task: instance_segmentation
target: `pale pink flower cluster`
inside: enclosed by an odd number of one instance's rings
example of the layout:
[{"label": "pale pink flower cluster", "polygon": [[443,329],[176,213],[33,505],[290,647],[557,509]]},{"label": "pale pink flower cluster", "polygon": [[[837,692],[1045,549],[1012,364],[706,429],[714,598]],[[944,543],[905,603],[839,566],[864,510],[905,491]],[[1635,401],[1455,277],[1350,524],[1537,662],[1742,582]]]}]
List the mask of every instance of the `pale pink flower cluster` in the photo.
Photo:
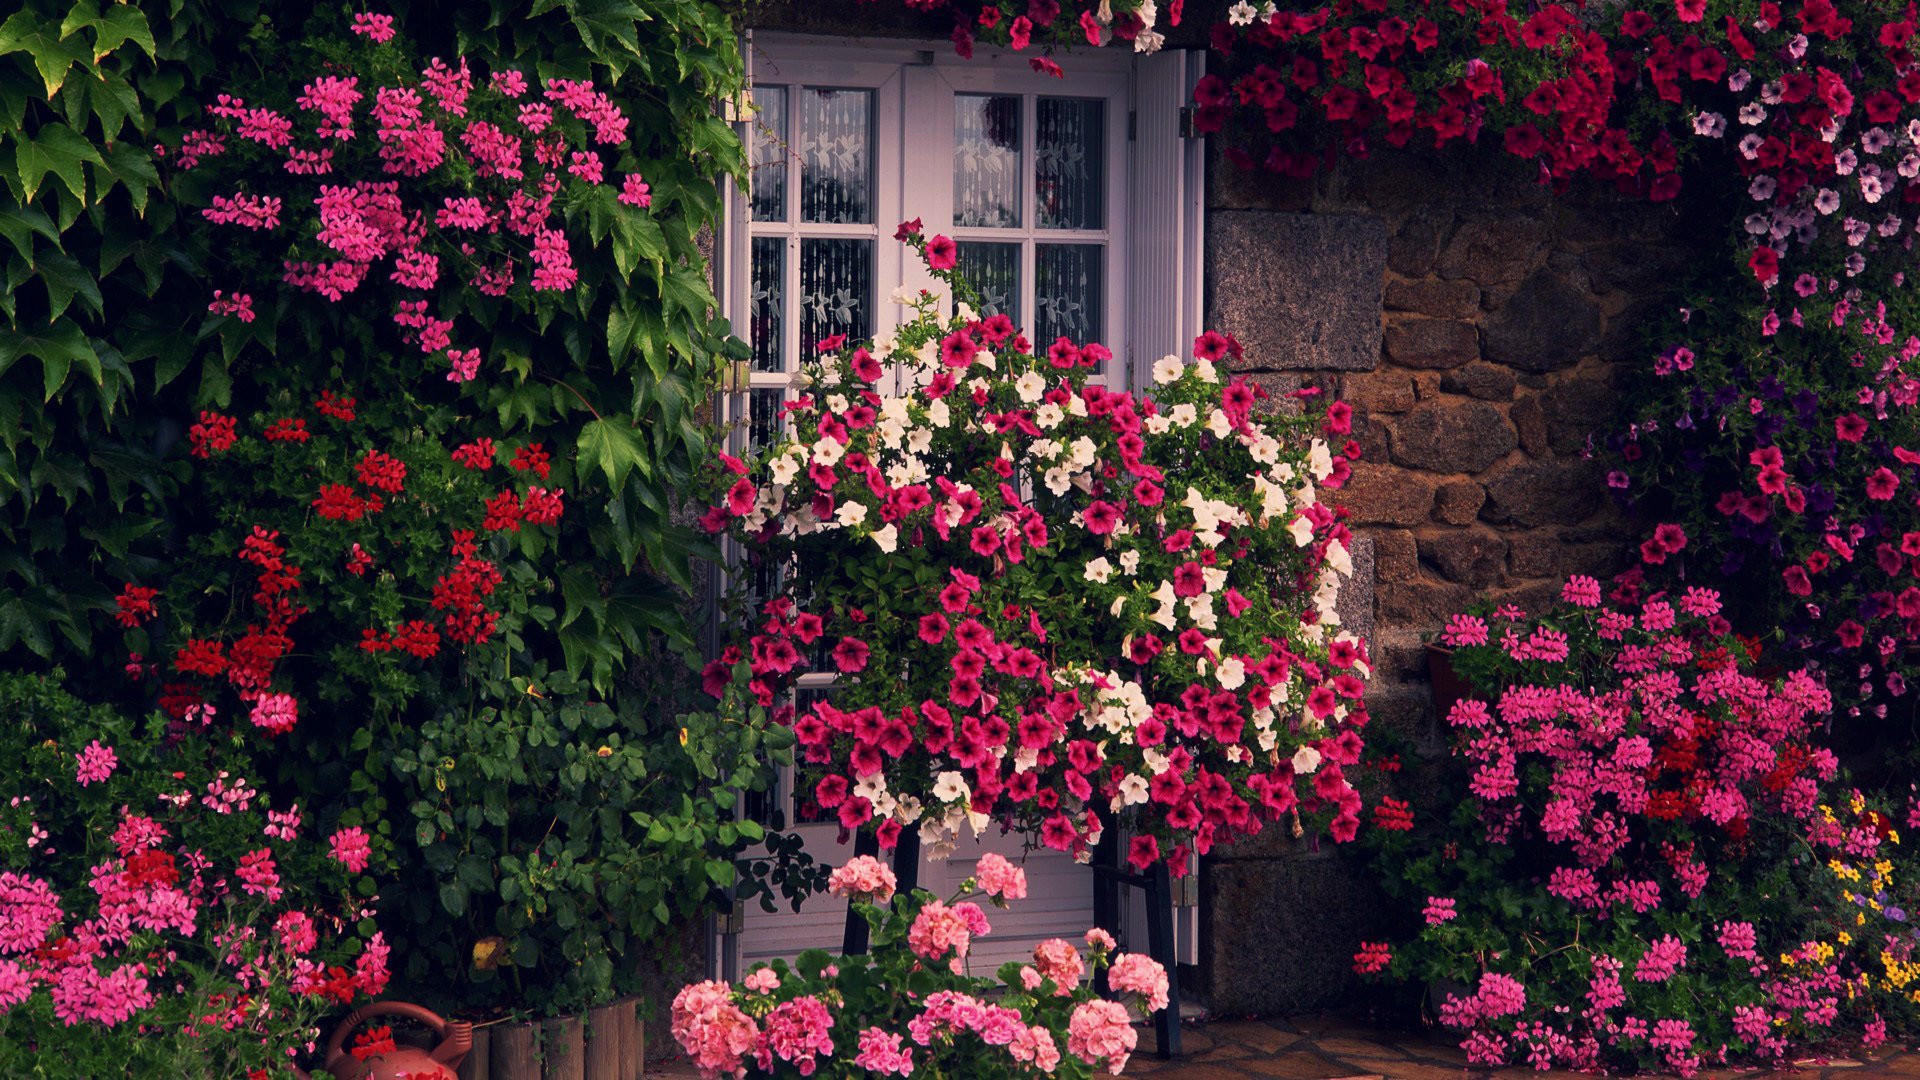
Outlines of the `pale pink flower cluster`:
[{"label": "pale pink flower cluster", "polygon": [[1145,1003],[1146,1011],[1153,1012],[1166,1008],[1169,1003],[1170,983],[1168,974],[1162,965],[1150,957],[1141,954],[1121,953],[1115,956],[1108,974],[1108,985],[1116,991],[1139,994]]},{"label": "pale pink flower cluster", "polygon": [[894,871],[875,857],[862,855],[855,857],[833,871],[829,878],[829,892],[835,896],[859,902],[886,904],[897,890],[897,880]]},{"label": "pale pink flower cluster", "polygon": [[888,1033],[876,1027],[863,1030],[859,1036],[859,1050],[854,1060],[856,1066],[880,1075],[911,1076],[914,1066],[912,1049],[902,1049],[902,1039],[898,1034]]},{"label": "pale pink flower cluster", "polygon": [[75,755],[76,761],[76,782],[83,787],[108,780],[118,765],[118,757],[112,748],[103,746],[96,738]]},{"label": "pale pink flower cluster", "polygon": [[937,899],[928,902],[917,915],[909,931],[909,946],[915,954],[929,961],[939,961],[951,955],[949,966],[956,973],[962,972],[973,936],[986,934],[990,928],[984,915],[977,905],[966,902],[950,906]]},{"label": "pale pink flower cluster", "polygon": [[1032,1065],[1043,1073],[1052,1074],[1061,1061],[1061,1051],[1051,1032],[1042,1025],[1032,1025],[1016,1035],[1008,1050],[1016,1061]]},{"label": "pale pink flower cluster", "polygon": [[617,198],[617,202],[639,208],[648,208],[651,204],[650,186],[639,173],[625,175],[621,192]]},{"label": "pale pink flower cluster", "polygon": [[287,811],[268,811],[268,822],[263,831],[264,835],[270,839],[277,839],[291,841],[296,838],[302,823],[302,814],[297,804],[293,804]]},{"label": "pale pink flower cluster", "polygon": [[705,1080],[726,1076],[738,1078],[745,1076],[747,1055],[755,1049],[761,1035],[753,1020],[733,1003],[729,985],[718,981],[705,981],[683,988],[672,1002],[670,1028],[677,1042],[689,1055]]},{"label": "pale pink flower cluster", "polygon": [[353,33],[364,36],[376,43],[384,43],[392,39],[395,35],[393,16],[387,14],[359,13],[354,16],[351,28]]},{"label": "pale pink flower cluster", "polygon": [[781,981],[778,973],[769,967],[759,967],[749,972],[742,981],[744,987],[750,991],[763,994],[770,993],[779,988]]},{"label": "pale pink flower cluster", "polygon": [[1116,1002],[1095,999],[1081,1004],[1074,1010],[1069,1019],[1067,1047],[1069,1053],[1090,1065],[1098,1067],[1104,1062],[1105,1071],[1112,1075],[1119,1075],[1137,1044],[1138,1037],[1132,1026],[1126,1009]]},{"label": "pale pink flower cluster", "polygon": [[938,1035],[961,1032],[972,1033],[991,1046],[1011,1046],[1026,1027],[1019,1011],[1008,1007],[988,1004],[971,995],[942,989],[927,996],[923,1012],[908,1022],[908,1031],[913,1041],[922,1046],[930,1046]]},{"label": "pale pink flower cluster", "polygon": [[595,90],[590,82],[549,79],[545,95],[548,100],[565,107],[577,117],[593,126],[595,141],[611,145],[625,141],[628,124],[628,119],[611,99]]},{"label": "pale pink flower cluster", "polygon": [[44,944],[49,931],[60,923],[63,916],[59,897],[44,880],[12,872],[0,873],[0,953],[16,954],[30,952]]},{"label": "pale pink flower cluster", "polygon": [[834,1050],[831,1034],[833,1018],[827,1006],[816,997],[807,995],[782,1003],[774,1008],[762,1021],[762,1034],[755,1051],[755,1061],[763,1072],[772,1072],[774,1058],[794,1065],[802,1077],[809,1076],[817,1069],[816,1056],[830,1057]]},{"label": "pale pink flower cluster", "polygon": [[1064,996],[1071,994],[1078,985],[1085,972],[1085,964],[1080,952],[1073,944],[1061,939],[1047,939],[1034,948],[1034,969],[1041,978],[1051,980],[1055,985],[1057,995]]},{"label": "pale pink flower cluster", "polygon": [[252,296],[244,293],[235,293],[230,296],[224,294],[223,290],[216,289],[207,309],[210,313],[218,315],[231,315],[243,323],[252,323],[255,318]]},{"label": "pale pink flower cluster", "polygon": [[988,895],[1003,900],[1015,900],[1027,898],[1027,883],[1024,871],[999,854],[988,852],[980,858],[976,868],[975,876],[980,888]]},{"label": "pale pink flower cluster", "polygon": [[466,350],[448,349],[449,370],[446,380],[457,383],[466,383],[477,377],[481,359],[480,349],[474,348]]}]

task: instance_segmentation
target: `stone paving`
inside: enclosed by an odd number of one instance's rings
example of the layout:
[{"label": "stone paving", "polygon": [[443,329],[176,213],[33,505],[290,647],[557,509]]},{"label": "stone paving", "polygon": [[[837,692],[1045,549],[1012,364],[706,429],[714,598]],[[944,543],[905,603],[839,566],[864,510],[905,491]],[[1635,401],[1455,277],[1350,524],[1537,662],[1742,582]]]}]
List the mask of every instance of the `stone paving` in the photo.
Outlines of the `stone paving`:
[{"label": "stone paving", "polygon": [[[1124,1075],[1164,1080],[1478,1080],[1496,1076],[1513,1080],[1592,1080],[1584,1074],[1514,1068],[1503,1070],[1469,1069],[1458,1047],[1436,1034],[1387,1030],[1335,1016],[1309,1016],[1275,1020],[1189,1020],[1183,1030],[1183,1057],[1173,1062],[1155,1057],[1152,1029],[1143,1029],[1140,1047]],[[1778,1076],[1800,1080],[1862,1080],[1869,1077],[1920,1078],[1920,1052],[1883,1051],[1867,1057],[1814,1059],[1797,1063],[1792,1071],[1717,1070],[1700,1073],[1700,1080],[1769,1080]],[[697,1073],[682,1061],[647,1069],[651,1080],[697,1080]]]},{"label": "stone paving", "polygon": [[[1438,1035],[1380,1029],[1333,1016],[1312,1016],[1275,1020],[1233,1020],[1189,1021],[1183,1030],[1183,1058],[1164,1062],[1153,1055],[1152,1032],[1143,1033],[1140,1051],[1126,1069],[1126,1075],[1169,1080],[1473,1080],[1495,1076],[1549,1080],[1587,1080],[1580,1074],[1556,1071],[1543,1073],[1521,1068],[1503,1070],[1469,1069],[1459,1049]],[[1702,1080],[1754,1080],[1790,1076],[1803,1080],[1859,1080],[1866,1077],[1920,1077],[1920,1052],[1881,1052],[1870,1057],[1818,1059],[1801,1062],[1790,1072],[1720,1070],[1701,1073]]]}]

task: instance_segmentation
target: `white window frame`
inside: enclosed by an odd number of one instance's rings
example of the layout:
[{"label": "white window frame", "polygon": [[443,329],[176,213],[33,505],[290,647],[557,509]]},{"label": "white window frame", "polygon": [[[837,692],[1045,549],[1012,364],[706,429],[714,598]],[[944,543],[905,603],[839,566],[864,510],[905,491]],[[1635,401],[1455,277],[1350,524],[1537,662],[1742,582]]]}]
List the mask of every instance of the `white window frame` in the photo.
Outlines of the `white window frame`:
[{"label": "white window frame", "polygon": [[[1185,354],[1202,327],[1204,160],[1201,142],[1184,135],[1182,110],[1202,72],[1202,53],[1168,53],[1143,58],[1118,48],[1080,50],[1068,56],[1064,81],[1032,70],[1026,54],[981,47],[970,60],[955,56],[950,44],[749,32],[742,39],[749,84],[786,86],[787,137],[798,140],[799,86],[873,91],[871,167],[873,222],[863,225],[799,223],[797,165],[788,172],[786,223],[754,222],[747,190],[728,184],[714,267],[718,295],[738,337],[751,338],[751,239],[775,234],[787,238],[784,302],[799,295],[799,240],[810,237],[872,238],[875,254],[869,326],[875,335],[898,327],[905,309],[887,300],[895,284],[931,288],[936,284],[912,252],[892,238],[899,221],[919,216],[927,234],[943,233],[957,240],[1021,241],[1022,331],[1034,329],[1035,242],[1098,242],[1106,246],[1101,341],[1115,356],[1102,380],[1117,389],[1144,388],[1152,361],[1170,352]],[[1016,231],[953,226],[954,94],[1022,94],[1022,171],[1033,170],[1036,97],[1097,98],[1106,101],[1104,227],[1097,231],[1037,229],[1031,179],[1023,179],[1021,225]],[[792,371],[752,372],[719,402],[735,451],[745,451],[750,390],[793,390]],[[714,974],[734,979],[746,966],[737,925],[713,951]],[[797,341],[802,319],[783,314],[782,363],[805,362],[813,343]],[[803,826],[813,856],[835,863],[845,855],[831,842],[838,825]],[[1197,955],[1197,917],[1190,906],[1175,911],[1182,959]],[[939,893],[959,884],[961,868],[922,864],[921,885]],[[838,927],[845,906],[809,904],[800,917],[810,925],[824,916]],[[790,769],[784,770],[775,795],[785,801],[791,830],[794,786]],[[740,126],[751,156],[759,121],[750,110]],[[800,690],[826,689],[831,675],[806,675],[797,682]],[[1130,924],[1145,926],[1138,895],[1127,904]]]}]

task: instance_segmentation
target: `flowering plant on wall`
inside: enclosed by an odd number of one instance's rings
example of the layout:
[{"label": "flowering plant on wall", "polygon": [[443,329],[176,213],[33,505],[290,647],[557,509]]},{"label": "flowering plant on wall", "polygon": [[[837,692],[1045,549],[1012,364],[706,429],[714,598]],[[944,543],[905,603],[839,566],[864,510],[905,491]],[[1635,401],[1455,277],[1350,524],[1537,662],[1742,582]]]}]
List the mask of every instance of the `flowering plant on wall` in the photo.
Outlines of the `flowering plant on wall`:
[{"label": "flowering plant on wall", "polygon": [[994,1080],[1049,1077],[1077,1078],[1121,1074],[1138,1041],[1126,1003],[1094,997],[1093,977],[1104,970],[1108,986],[1147,1015],[1168,1005],[1168,973],[1149,957],[1116,952],[1114,939],[1097,929],[1087,931],[1082,944],[1053,938],[1036,946],[1032,961],[1003,963],[996,980],[969,974],[968,955],[974,939],[992,931],[985,911],[972,897],[1004,909],[1027,895],[1024,872],[991,852],[955,895],[943,900],[923,890],[896,896],[893,872],[871,856],[858,856],[833,872],[830,890],[848,899],[873,930],[868,954],[834,958],[819,950],[757,966],[736,985],[709,981],[687,987],[677,995],[670,1010],[673,1036],[705,1077],[825,1077],[858,1080],[873,1076],[962,1076]]},{"label": "flowering plant on wall", "polygon": [[[479,376],[489,344],[457,319],[475,298],[504,302],[524,317],[563,305],[579,280],[562,206],[586,206],[594,242],[615,236],[613,248],[624,269],[665,254],[659,231],[644,212],[652,200],[649,186],[635,168],[627,114],[590,82],[552,77],[540,84],[513,68],[478,78],[463,55],[450,64],[436,57],[416,74],[397,46],[357,49],[306,79],[289,101],[284,90],[264,102],[221,93],[207,108],[209,126],[184,133],[176,147],[161,147],[184,183],[207,199],[198,216],[217,227],[228,273],[216,275],[208,310],[246,324],[285,313],[255,308],[256,283],[243,277],[250,253],[280,285],[342,304],[374,303],[391,318],[397,338],[458,384]],[[396,38],[390,15],[357,16],[352,32],[379,47]]]},{"label": "flowering plant on wall", "polygon": [[[808,776],[803,809],[835,817],[845,829],[873,828],[888,848],[910,827],[937,851],[995,822],[1034,833],[1045,846],[1084,855],[1110,825],[1124,821],[1133,832],[1127,856],[1139,868],[1163,858],[1184,873],[1189,853],[1301,812],[1328,814],[1337,839],[1353,837],[1361,804],[1342,772],[1360,758],[1367,647],[1340,628],[1333,600],[1351,566],[1342,516],[1319,497],[1346,477],[1354,445],[1328,446],[1348,429],[1347,406],[1317,407],[1312,390],[1264,407],[1261,387],[1217,372],[1238,345],[1216,332],[1198,338],[1191,361],[1169,356],[1152,363],[1152,397],[1110,391],[1099,377],[1119,362],[1097,343],[1027,343],[1004,315],[980,319],[963,303],[943,319],[938,296],[903,294],[907,324],[867,345],[829,339],[785,410],[792,432],[747,462],[731,459],[705,524],[742,542],[764,585],[743,643],[708,668],[714,679],[744,658],[762,701],[771,705],[806,671],[838,676],[832,693],[786,714]],[[943,281],[954,281],[952,240],[920,235],[916,221],[901,228]]]},{"label": "flowering plant on wall", "polygon": [[[1868,992],[1888,956],[1909,963],[1913,945],[1894,886],[1898,839],[1891,820],[1856,800],[1836,818],[1835,757],[1815,742],[1831,697],[1804,669],[1769,678],[1754,673],[1755,644],[1729,634],[1717,593],[1704,589],[1609,606],[1593,578],[1572,578],[1552,611],[1533,619],[1510,607],[1453,618],[1443,636],[1476,694],[1451,708],[1451,784],[1418,829],[1379,834],[1388,887],[1422,912],[1424,925],[1399,947],[1373,943],[1355,959],[1362,971],[1429,984],[1441,1024],[1457,1031],[1472,1061],[1613,1071],[1650,1068],[1689,1074],[1707,1064],[1782,1060],[1850,1031],[1884,1039],[1888,1022],[1912,1015],[1906,987]],[[1885,881],[1859,878],[1863,865]]]},{"label": "flowering plant on wall", "polygon": [[[1622,460],[1608,482],[1619,501],[1661,527],[1640,549],[1649,582],[1744,582],[1730,597],[1737,622],[1818,666],[1847,713],[1883,719],[1907,692],[1911,643],[1920,639],[1920,519],[1914,495],[1920,476],[1920,431],[1914,418],[1920,383],[1909,371],[1920,341],[1901,327],[1913,325],[1914,304],[1897,290],[1892,304],[1876,302],[1839,276],[1798,275],[1778,316],[1762,303],[1724,303],[1692,310],[1651,362],[1650,381],[1637,396],[1634,425],[1613,439]],[[1745,332],[1760,318],[1767,319],[1760,335]]]},{"label": "flowering plant on wall", "polygon": [[358,828],[327,827],[299,802],[271,798],[237,738],[175,742],[161,717],[139,724],[106,708],[86,708],[49,678],[0,676],[0,752],[17,767],[0,807],[0,1067],[9,1076],[49,1075],[98,1076],[285,1077],[312,1052],[321,1019],[341,1007],[381,993],[388,982],[388,945],[373,920],[371,881],[361,875],[381,839]]}]

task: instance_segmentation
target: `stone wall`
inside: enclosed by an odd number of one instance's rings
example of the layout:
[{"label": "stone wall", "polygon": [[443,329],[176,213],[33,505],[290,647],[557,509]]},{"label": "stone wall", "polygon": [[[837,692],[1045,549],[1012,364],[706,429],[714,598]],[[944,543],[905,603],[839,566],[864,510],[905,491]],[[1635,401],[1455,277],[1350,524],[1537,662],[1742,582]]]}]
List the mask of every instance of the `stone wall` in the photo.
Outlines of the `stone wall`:
[{"label": "stone wall", "polygon": [[[1213,162],[1208,197],[1208,325],[1234,333],[1246,346],[1244,369],[1278,392],[1310,380],[1355,406],[1355,437],[1365,453],[1339,498],[1370,556],[1371,576],[1356,578],[1345,619],[1371,635],[1376,674],[1367,699],[1377,730],[1399,733],[1431,754],[1440,746],[1423,645],[1451,614],[1489,596],[1537,604],[1569,573],[1609,574],[1626,566],[1629,530],[1605,496],[1604,467],[1587,451],[1613,424],[1622,365],[1639,360],[1642,320],[1657,311],[1674,271],[1699,254],[1679,205],[1656,206],[1584,187],[1557,198],[1495,154],[1428,155],[1350,162],[1317,181],[1285,184]],[[1203,869],[1202,968],[1211,968],[1211,1004],[1223,1012],[1277,1012],[1322,1005],[1350,987],[1349,960],[1375,909],[1353,859],[1263,837],[1210,859]]]}]

